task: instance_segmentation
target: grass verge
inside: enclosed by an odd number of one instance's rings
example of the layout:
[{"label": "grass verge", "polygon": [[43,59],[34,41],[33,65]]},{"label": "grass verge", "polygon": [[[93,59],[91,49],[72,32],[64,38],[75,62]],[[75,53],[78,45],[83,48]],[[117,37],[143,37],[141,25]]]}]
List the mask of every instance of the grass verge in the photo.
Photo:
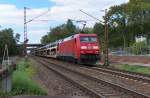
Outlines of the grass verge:
[{"label": "grass verge", "polygon": [[42,89],[44,88],[38,87],[40,86],[36,83],[34,82],[36,81],[32,80],[32,78],[36,72],[32,66],[31,67],[31,62],[27,59],[21,59],[19,63],[17,65],[17,70],[13,73],[12,80],[13,81],[12,84],[13,85],[12,90],[11,92],[6,94],[7,93],[0,93],[0,96],[4,96],[4,97],[8,96],[23,95],[47,95],[47,93]]},{"label": "grass verge", "polygon": [[113,65],[113,67],[119,69],[128,71],[133,72],[141,73],[145,74],[149,74],[150,76],[150,67],[142,66],[131,65],[125,64],[122,64],[118,65]]}]

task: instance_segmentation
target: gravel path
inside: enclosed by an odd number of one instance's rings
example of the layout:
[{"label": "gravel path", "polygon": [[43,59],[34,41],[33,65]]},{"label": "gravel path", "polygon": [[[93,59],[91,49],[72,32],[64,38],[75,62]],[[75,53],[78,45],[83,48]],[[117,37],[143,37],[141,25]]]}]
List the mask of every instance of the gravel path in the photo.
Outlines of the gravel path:
[{"label": "gravel path", "polygon": [[35,61],[36,60],[31,59],[32,64],[37,70],[37,75],[33,78],[37,81],[38,81],[39,84],[47,90],[48,94],[48,95],[55,96],[86,96],[86,98],[91,98],[90,95],[89,95],[85,92],[74,86],[69,82],[64,79],[52,71],[49,70],[42,65],[41,65]]}]

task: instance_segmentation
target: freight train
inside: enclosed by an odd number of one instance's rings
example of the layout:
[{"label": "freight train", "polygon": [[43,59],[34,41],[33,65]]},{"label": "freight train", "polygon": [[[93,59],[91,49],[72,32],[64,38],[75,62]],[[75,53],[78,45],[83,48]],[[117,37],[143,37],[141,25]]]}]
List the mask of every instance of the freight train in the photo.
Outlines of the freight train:
[{"label": "freight train", "polygon": [[31,53],[37,56],[49,57],[64,60],[71,61],[76,63],[85,64],[94,64],[99,61],[100,61],[100,48],[96,34],[76,34],[69,37],[60,40],[54,41],[56,42],[49,43],[46,45],[42,47],[36,49]]}]

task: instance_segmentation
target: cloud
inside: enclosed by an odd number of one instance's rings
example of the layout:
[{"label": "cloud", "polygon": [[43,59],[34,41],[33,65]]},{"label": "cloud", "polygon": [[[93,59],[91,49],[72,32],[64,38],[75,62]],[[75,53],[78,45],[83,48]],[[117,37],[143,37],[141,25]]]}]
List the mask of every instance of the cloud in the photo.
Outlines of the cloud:
[{"label": "cloud", "polygon": [[15,5],[4,4],[0,4],[0,23],[3,24],[17,24],[21,22],[23,22],[18,19],[24,15],[22,13],[21,10],[17,9]]},{"label": "cloud", "polygon": [[40,40],[43,35],[47,34],[47,29],[43,29],[37,30],[39,29],[35,30],[36,29],[32,30],[29,30],[30,33],[28,33],[29,38],[28,36],[30,43],[39,43]]},{"label": "cloud", "polygon": [[55,3],[56,4],[55,6],[51,8],[51,14],[54,16],[50,16],[57,19],[65,19],[69,18],[78,19],[91,19],[91,18],[84,14],[79,11],[79,9],[81,9],[89,13],[98,18],[101,18],[104,14],[105,13],[100,11],[100,10],[104,10],[105,8],[109,8],[111,6],[116,5],[127,2],[127,0],[93,0],[95,1],[91,0],[82,0],[78,1],[72,0],[50,0],[50,1]]},{"label": "cloud", "polygon": [[[22,9],[18,9],[15,5],[7,4],[0,4],[0,23],[3,24],[12,24],[19,25],[23,25],[24,19],[24,10]],[[27,10],[27,19],[29,20],[33,18],[46,10],[48,8],[38,8],[40,9],[35,9]]]},{"label": "cloud", "polygon": [[53,19],[65,20],[69,19],[82,20],[94,20],[94,21],[87,21],[87,25],[86,26],[90,27],[94,26],[95,23],[99,21],[96,21],[94,19],[90,17],[79,11],[81,9],[86,12],[96,17],[97,18],[102,20],[102,15],[103,17],[105,13],[100,11],[103,10],[107,8],[107,10],[110,6],[117,5],[128,2],[130,0],[93,0],[95,1],[91,0],[82,0],[78,1],[74,0],[50,0],[50,2],[54,2],[56,5],[51,8],[50,17]]},{"label": "cloud", "polygon": [[[14,32],[18,33],[18,31],[21,35],[21,41],[22,43],[24,38],[23,32],[24,16],[24,9],[18,9],[15,5],[9,4],[0,4],[0,24],[2,27],[3,28],[13,28],[14,30]],[[48,31],[49,27],[48,23],[46,22],[39,21],[35,21],[27,24],[28,26],[28,32],[29,38],[34,39],[34,40],[29,41],[33,43],[34,41],[39,43],[40,41],[40,37],[42,36]],[[33,9],[27,10],[27,21],[44,12],[49,8],[36,8],[38,9]],[[34,37],[37,36],[39,37]]]},{"label": "cloud", "polygon": [[[87,12],[100,19],[102,19],[102,17],[104,14],[104,12],[99,11],[102,10],[106,8],[108,8],[113,5],[117,5],[123,3],[128,2],[128,0],[87,0],[82,0],[78,1],[74,0],[48,0],[56,5],[53,5],[50,9],[49,13],[48,13],[37,19],[35,20],[38,20],[49,19],[53,21],[46,22],[40,21],[35,21],[28,24],[28,28],[29,38],[34,39],[34,40],[29,41],[32,43],[36,42],[40,42],[40,37],[44,35],[48,31],[50,26],[56,26],[56,25],[61,23],[66,22],[67,19],[82,20],[95,20],[79,11],[81,9]],[[24,11],[23,7],[22,9],[17,8],[16,5],[8,4],[0,4],[0,25],[4,26],[7,25],[14,27],[15,25],[15,32],[18,32],[18,28],[20,33],[21,32],[20,29],[22,29],[22,38],[21,38],[23,41],[23,31],[24,15]],[[44,7],[42,8],[28,9],[27,12],[27,20],[29,20],[39,15],[49,9],[47,8],[49,7]],[[94,22],[99,22],[97,21],[88,21],[86,26],[91,27],[96,23]],[[81,24],[73,22],[78,26],[81,27]],[[36,37],[37,35],[38,37],[38,38]]]}]

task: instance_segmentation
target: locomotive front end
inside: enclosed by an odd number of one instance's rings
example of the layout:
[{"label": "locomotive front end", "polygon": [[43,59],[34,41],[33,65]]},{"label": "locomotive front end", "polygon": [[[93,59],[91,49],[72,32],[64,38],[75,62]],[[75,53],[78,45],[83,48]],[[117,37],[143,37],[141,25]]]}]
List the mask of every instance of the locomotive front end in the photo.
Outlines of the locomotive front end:
[{"label": "locomotive front end", "polygon": [[100,60],[100,50],[99,45],[96,34],[88,34],[86,35],[81,35],[80,38],[80,62],[93,64]]}]

